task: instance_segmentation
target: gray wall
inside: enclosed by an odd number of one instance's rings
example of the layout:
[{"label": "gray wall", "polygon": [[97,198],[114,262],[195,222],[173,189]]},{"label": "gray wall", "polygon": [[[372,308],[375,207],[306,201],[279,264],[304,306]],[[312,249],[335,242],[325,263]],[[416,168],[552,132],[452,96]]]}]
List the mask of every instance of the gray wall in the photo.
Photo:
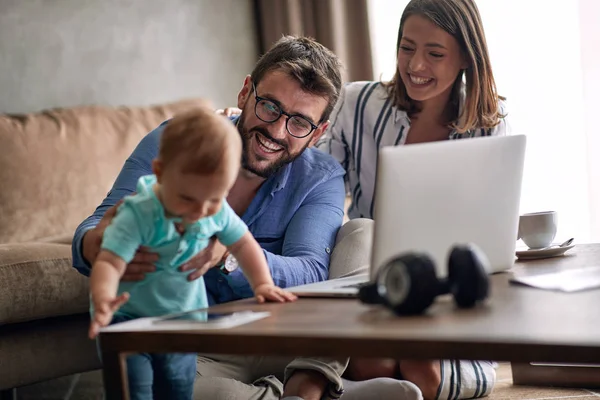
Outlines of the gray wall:
[{"label": "gray wall", "polygon": [[0,112],[28,112],[50,107],[61,107],[85,104],[132,105],[146,105],[197,96],[209,97],[216,106],[235,105],[237,92],[257,59],[258,46],[251,0],[0,0]]}]

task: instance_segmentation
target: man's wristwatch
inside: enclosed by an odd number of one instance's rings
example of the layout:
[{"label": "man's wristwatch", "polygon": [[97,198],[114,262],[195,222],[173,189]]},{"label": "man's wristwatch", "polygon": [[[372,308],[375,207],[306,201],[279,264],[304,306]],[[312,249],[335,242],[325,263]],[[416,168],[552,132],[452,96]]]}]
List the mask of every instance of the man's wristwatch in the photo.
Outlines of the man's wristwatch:
[{"label": "man's wristwatch", "polygon": [[228,274],[236,270],[239,266],[239,265],[235,257],[231,254],[229,254],[223,263],[220,268],[221,272],[227,275]]}]

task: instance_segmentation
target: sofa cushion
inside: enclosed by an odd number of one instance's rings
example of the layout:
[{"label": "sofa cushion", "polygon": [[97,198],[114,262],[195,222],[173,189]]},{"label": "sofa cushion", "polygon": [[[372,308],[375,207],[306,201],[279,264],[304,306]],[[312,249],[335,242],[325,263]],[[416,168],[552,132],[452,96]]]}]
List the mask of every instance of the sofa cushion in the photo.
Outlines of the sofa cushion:
[{"label": "sofa cushion", "polygon": [[[89,327],[89,314],[79,314],[75,316],[54,318],[0,327],[0,390],[17,387],[68,375],[101,368],[101,364],[97,352],[96,341],[88,338],[87,334]],[[19,389],[19,399],[62,399],[66,398],[77,399],[76,396],[66,397],[52,397],[48,394],[40,398],[41,392],[33,392],[39,395],[26,394],[29,391]],[[102,399],[102,394],[94,396],[90,395],[87,399]]]},{"label": "sofa cushion", "polygon": [[201,99],[191,99],[175,103],[149,107],[111,107],[87,106],[50,110],[24,115],[0,115],[0,229],[0,243],[12,243],[25,242],[41,238],[72,234],[79,223],[89,216],[106,195],[125,161],[142,137],[172,115],[204,103]]},{"label": "sofa cushion", "polygon": [[71,256],[71,250],[70,245],[46,243],[23,243],[19,244],[0,244],[0,325],[39,319],[50,317],[84,313],[89,312],[89,295],[88,278],[80,274],[72,267]]}]

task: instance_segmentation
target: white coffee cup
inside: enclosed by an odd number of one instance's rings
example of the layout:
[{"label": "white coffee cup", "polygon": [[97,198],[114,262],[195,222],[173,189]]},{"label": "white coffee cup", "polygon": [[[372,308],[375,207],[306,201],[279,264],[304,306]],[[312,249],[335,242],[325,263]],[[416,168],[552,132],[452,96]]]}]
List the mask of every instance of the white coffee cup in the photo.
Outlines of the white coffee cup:
[{"label": "white coffee cup", "polygon": [[541,212],[529,213],[521,215],[519,219],[519,229],[517,239],[521,239],[529,248],[534,249],[544,248],[552,244],[557,232],[557,213],[554,211]]}]

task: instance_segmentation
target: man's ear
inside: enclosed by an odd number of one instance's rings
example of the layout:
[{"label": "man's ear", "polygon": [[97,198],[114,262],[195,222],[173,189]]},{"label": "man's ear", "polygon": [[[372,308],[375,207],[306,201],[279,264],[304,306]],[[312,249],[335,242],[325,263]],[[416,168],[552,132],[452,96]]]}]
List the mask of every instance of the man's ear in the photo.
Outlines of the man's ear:
[{"label": "man's ear", "polygon": [[152,161],[152,170],[156,177],[157,181],[157,183],[161,184],[163,169],[163,165],[161,161],[157,158]]},{"label": "man's ear", "polygon": [[237,107],[243,110],[246,103],[252,91],[252,83],[251,76],[247,75],[244,81],[243,87],[241,89],[238,94],[238,102]]},{"label": "man's ear", "polygon": [[309,146],[311,147],[315,145],[316,143],[326,131],[330,123],[329,119],[326,121],[322,122],[315,131],[311,139]]}]

